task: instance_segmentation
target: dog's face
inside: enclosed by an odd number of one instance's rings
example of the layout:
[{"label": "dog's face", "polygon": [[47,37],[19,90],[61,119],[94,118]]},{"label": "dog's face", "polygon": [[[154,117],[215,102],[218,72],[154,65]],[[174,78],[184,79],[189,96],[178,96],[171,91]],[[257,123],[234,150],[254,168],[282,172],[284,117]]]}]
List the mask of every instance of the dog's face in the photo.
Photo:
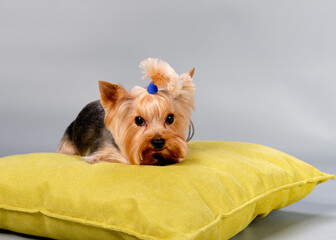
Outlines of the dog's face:
[{"label": "dog's face", "polygon": [[191,79],[193,74],[188,73],[180,76],[182,85],[180,93],[177,95],[164,88],[159,90],[156,94],[149,94],[145,88],[135,87],[128,93],[122,86],[100,81],[99,84],[101,95],[101,102],[105,110],[105,124],[112,134],[123,156],[129,160],[130,164],[145,165],[165,165],[182,161],[187,156],[187,148],[185,135],[190,123],[191,108],[193,108],[194,94],[194,86]]}]

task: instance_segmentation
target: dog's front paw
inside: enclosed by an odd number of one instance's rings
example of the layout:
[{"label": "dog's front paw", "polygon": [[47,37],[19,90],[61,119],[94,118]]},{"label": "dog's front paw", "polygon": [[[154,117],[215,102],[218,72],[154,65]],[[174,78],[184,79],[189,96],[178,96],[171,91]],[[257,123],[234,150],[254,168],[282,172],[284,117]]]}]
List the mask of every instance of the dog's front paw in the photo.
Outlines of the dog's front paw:
[{"label": "dog's front paw", "polygon": [[87,156],[82,157],[82,161],[83,159],[84,161],[89,163],[92,164],[103,162],[102,160],[102,156],[99,154],[93,154],[95,155]]},{"label": "dog's front paw", "polygon": [[112,152],[96,152],[95,154],[88,156],[86,156],[82,157],[83,160],[91,164],[101,163],[102,162],[117,163],[130,164],[129,162],[118,153]]}]

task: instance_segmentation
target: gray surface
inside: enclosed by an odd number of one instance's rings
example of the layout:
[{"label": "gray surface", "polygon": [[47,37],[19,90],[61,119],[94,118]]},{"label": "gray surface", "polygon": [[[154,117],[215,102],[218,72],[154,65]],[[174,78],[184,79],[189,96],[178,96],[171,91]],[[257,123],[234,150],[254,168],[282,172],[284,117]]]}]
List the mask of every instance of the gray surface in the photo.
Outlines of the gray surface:
[{"label": "gray surface", "polygon": [[[0,0],[0,156],[32,152],[54,152],[65,128],[85,104],[99,97],[97,79],[121,83],[129,89],[135,85],[145,85],[149,82],[140,79],[142,75],[138,68],[139,61],[148,57],[159,57],[168,62],[180,73],[188,71],[195,65],[196,109],[192,116],[196,129],[195,139],[253,142],[273,147],[293,155],[330,173],[336,174],[335,158],[336,154],[336,28],[335,1],[258,1],[141,1],[32,1]],[[334,180],[319,186],[308,198],[281,211],[275,212],[264,219],[258,220],[233,239],[331,239],[336,233],[335,226],[336,188]],[[7,239],[8,235],[0,232],[0,239]]]}]

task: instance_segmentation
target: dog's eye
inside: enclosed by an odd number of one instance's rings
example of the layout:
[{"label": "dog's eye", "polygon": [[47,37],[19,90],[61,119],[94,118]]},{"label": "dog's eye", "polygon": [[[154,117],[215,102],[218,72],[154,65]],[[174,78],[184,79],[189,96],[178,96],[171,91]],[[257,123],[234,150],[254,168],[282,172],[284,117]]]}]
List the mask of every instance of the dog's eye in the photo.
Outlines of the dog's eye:
[{"label": "dog's eye", "polygon": [[135,117],[135,123],[139,126],[143,126],[145,124],[145,120],[140,116],[136,116],[138,117]]},{"label": "dog's eye", "polygon": [[168,124],[172,124],[174,121],[174,115],[173,114],[169,114],[166,119],[166,123]]}]

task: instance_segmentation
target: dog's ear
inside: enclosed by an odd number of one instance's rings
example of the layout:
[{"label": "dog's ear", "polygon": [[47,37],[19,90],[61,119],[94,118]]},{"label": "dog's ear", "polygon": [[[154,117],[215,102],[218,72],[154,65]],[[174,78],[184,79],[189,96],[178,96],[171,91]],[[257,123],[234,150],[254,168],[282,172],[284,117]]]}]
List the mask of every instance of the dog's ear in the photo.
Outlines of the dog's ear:
[{"label": "dog's ear", "polygon": [[99,88],[101,96],[101,103],[104,108],[109,107],[113,107],[119,99],[124,98],[128,95],[127,91],[125,90],[123,86],[103,81],[99,81]]},{"label": "dog's ear", "polygon": [[194,73],[195,71],[195,67],[193,67],[189,72],[190,77],[193,78]]},{"label": "dog's ear", "polygon": [[193,68],[187,73],[185,73],[179,76],[179,78],[181,82],[181,89],[179,92],[178,96],[176,96],[176,99],[186,104],[190,107],[194,109],[194,101],[195,87],[193,83],[192,78],[194,74],[195,68]]}]

